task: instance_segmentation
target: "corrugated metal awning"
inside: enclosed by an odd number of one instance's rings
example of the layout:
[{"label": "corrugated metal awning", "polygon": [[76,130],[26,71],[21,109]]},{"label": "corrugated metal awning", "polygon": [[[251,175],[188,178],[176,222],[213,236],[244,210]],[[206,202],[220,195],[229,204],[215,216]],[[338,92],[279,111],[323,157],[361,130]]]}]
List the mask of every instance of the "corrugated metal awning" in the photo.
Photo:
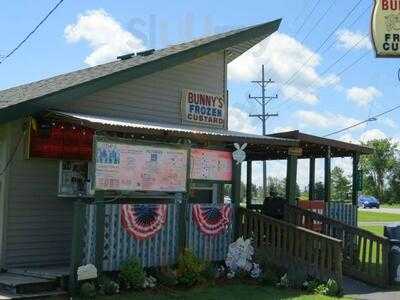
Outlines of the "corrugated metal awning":
[{"label": "corrugated metal awning", "polygon": [[202,128],[190,126],[171,124],[165,124],[140,121],[97,116],[66,112],[52,111],[52,114],[86,126],[98,130],[107,130],[121,132],[126,132],[134,134],[151,134],[159,136],[171,136],[205,141],[237,143],[247,143],[255,145],[269,145],[292,146],[298,146],[298,141],[292,139],[271,137],[226,130],[222,129],[206,128]]}]

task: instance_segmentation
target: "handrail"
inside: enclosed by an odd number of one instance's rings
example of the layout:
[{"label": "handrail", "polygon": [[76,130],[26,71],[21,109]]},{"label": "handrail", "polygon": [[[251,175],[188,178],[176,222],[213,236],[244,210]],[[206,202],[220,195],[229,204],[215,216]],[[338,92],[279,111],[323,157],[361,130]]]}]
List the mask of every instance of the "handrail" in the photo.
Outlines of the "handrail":
[{"label": "handrail", "polygon": [[336,238],[327,236],[302,227],[261,214],[244,208],[239,208],[237,221],[238,223],[239,235],[248,238],[253,238],[255,247],[260,251],[268,251],[268,255],[276,262],[286,267],[294,264],[301,265],[308,274],[322,280],[333,278],[341,285],[342,283],[342,241]]},{"label": "handrail", "polygon": [[385,237],[378,236],[364,229],[349,225],[317,213],[302,209],[292,205],[285,205],[284,219],[292,224],[312,229],[319,228],[321,233],[330,236],[340,239],[343,243],[343,271],[348,275],[352,276],[370,283],[382,286],[387,286],[390,284],[389,267],[389,260],[390,244],[389,240]]}]

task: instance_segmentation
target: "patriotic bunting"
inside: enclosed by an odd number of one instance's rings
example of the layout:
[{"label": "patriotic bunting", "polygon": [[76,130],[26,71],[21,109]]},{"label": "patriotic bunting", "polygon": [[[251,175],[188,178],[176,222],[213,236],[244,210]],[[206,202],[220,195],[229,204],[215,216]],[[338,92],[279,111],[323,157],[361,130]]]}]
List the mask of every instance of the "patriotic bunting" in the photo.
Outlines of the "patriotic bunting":
[{"label": "patriotic bunting", "polygon": [[167,216],[168,206],[164,204],[158,204],[154,205],[150,204],[140,204],[135,205],[127,204],[123,204],[121,207],[121,222],[128,234],[135,238],[139,240],[144,240],[150,238],[160,231],[166,222]]},{"label": "patriotic bunting", "polygon": [[230,214],[231,210],[230,205],[225,204],[221,207],[211,207],[203,206],[199,204],[195,204],[192,209],[193,217],[197,224],[201,232],[207,235],[216,235],[226,230],[230,223],[230,218],[231,218]]}]

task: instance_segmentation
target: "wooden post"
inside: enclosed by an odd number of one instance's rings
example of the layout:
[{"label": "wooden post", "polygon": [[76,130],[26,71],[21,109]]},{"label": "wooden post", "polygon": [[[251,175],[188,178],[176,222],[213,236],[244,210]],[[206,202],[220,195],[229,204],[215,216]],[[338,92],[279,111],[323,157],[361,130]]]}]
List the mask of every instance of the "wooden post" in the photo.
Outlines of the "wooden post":
[{"label": "wooden post", "polygon": [[72,235],[71,250],[70,263],[69,286],[69,290],[70,294],[75,294],[77,287],[77,270],[81,263],[83,242],[83,238],[82,234],[83,230],[85,215],[85,211],[86,205],[79,200],[77,200],[73,206],[73,222]]},{"label": "wooden post", "polygon": [[238,237],[239,227],[239,223],[237,219],[239,207],[240,207],[241,183],[241,164],[237,164],[236,162],[233,162],[233,176],[232,181],[231,196],[234,207],[234,235],[236,239]]},{"label": "wooden post", "polygon": [[252,200],[252,161],[247,161],[247,172],[246,191],[246,208],[250,208]]},{"label": "wooden post", "polygon": [[352,179],[352,203],[353,205],[357,205],[358,203],[358,192],[359,174],[358,170],[359,160],[359,154],[354,154],[353,159]]},{"label": "wooden post", "polygon": [[297,172],[297,157],[293,155],[289,155],[287,159],[287,167],[286,188],[286,197],[289,204],[296,205],[296,192]]},{"label": "wooden post", "polygon": [[309,200],[315,200],[315,157],[311,157],[310,160],[309,169],[310,167],[309,174]]},{"label": "wooden post", "polygon": [[105,212],[104,195],[104,191],[98,191],[95,193],[96,213],[96,242],[95,253],[96,259],[95,259],[97,271],[98,271],[98,276],[102,276],[101,275],[103,268],[104,246],[105,224]]},{"label": "wooden post", "polygon": [[331,149],[329,145],[327,148],[325,159],[324,174],[325,199],[324,200],[325,202],[329,202],[331,199]]},{"label": "wooden post", "polygon": [[[178,225],[178,254],[183,254],[184,251],[186,247],[186,225],[188,220],[186,216],[187,206],[187,201],[186,196],[184,196],[184,195],[180,193],[175,195],[177,197],[175,202],[178,207],[178,213],[179,218]],[[188,192],[189,194],[189,189]]]}]

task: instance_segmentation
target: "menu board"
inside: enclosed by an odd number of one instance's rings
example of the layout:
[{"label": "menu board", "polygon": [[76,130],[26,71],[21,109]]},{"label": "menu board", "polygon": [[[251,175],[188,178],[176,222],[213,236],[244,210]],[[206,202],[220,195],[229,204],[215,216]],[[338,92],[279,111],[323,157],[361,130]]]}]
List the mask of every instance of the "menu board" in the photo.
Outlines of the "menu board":
[{"label": "menu board", "polygon": [[95,182],[95,190],[150,191],[179,192],[186,192],[187,168],[187,150],[183,149],[138,145],[132,145],[115,143],[97,142],[96,147]]},{"label": "menu board", "polygon": [[231,181],[232,177],[232,153],[225,151],[210,150],[204,149],[191,149],[191,162],[190,177],[191,179],[206,180],[227,181]]}]

